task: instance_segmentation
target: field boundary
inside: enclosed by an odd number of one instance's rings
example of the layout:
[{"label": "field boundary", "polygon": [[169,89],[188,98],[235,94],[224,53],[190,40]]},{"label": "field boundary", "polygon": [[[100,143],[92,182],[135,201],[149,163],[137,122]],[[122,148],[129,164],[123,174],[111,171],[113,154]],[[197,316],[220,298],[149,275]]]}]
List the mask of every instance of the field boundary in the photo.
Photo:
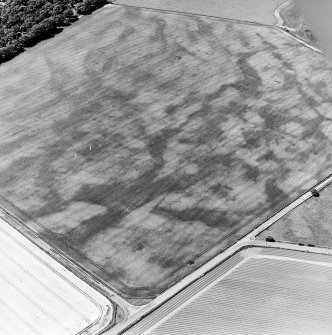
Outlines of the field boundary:
[{"label": "field boundary", "polygon": [[[248,25],[273,29],[278,31],[291,38],[306,47],[317,53],[324,54],[324,52],[318,48],[309,44],[300,38],[294,35],[287,27],[281,26],[278,23],[269,25],[270,24],[265,24],[256,22],[243,20],[233,19],[216,16],[209,15],[205,14],[192,13],[180,11],[160,9],[150,8],[152,7],[137,6],[122,4],[113,3],[111,4],[105,5],[111,7],[115,6],[131,8],[138,9],[145,11],[157,12],[162,13],[177,15],[181,15],[193,17],[199,17],[208,18],[212,20],[217,20],[237,24]],[[283,8],[288,2],[287,0],[284,4],[277,8],[274,14],[278,22],[278,18],[276,15],[276,11]]]},{"label": "field boundary", "polygon": [[165,13],[184,16],[201,17],[217,20],[224,21],[232,23],[236,23],[240,24],[257,26],[268,27],[272,28],[276,26],[272,25],[250,21],[235,19],[228,18],[217,16],[210,15],[206,14],[193,13],[182,11],[162,9],[158,9],[150,7],[138,6],[123,4],[111,3],[113,4],[105,5],[108,6],[119,6],[136,9],[139,9],[144,11],[148,11]]}]

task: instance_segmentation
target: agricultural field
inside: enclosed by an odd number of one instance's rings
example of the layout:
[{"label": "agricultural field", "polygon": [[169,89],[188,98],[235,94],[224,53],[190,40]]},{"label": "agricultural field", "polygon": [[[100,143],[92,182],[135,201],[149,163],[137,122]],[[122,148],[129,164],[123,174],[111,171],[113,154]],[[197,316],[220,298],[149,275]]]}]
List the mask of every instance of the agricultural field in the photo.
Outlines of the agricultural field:
[{"label": "agricultural field", "polygon": [[274,15],[274,11],[286,1],[284,0],[203,0],[151,0],[115,0],[113,4],[118,4],[131,6],[161,10],[181,12],[191,14],[196,14],[219,17],[228,19],[239,20],[254,22],[263,24],[272,25],[276,23],[276,18]]},{"label": "agricultural field", "polygon": [[40,44],[0,67],[0,194],[3,198],[2,205],[20,219],[27,226],[116,291],[129,299],[150,299],[227,247],[331,173],[332,131],[332,71],[325,58],[274,29],[226,22],[219,20],[118,6],[108,6],[80,20],[57,36]]},{"label": "agricultural field", "polygon": [[320,198],[312,197],[279,220],[270,227],[258,235],[258,239],[264,239],[269,236],[272,236],[275,240],[295,243],[310,244],[332,248],[332,227],[331,223],[332,213],[332,184],[320,193]]}]

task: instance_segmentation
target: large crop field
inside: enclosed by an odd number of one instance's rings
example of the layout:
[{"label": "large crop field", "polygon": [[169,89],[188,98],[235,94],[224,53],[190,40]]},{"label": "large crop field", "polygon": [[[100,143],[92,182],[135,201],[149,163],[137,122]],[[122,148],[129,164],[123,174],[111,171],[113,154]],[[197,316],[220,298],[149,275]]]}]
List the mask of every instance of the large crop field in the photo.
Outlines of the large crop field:
[{"label": "large crop field", "polygon": [[117,291],[128,297],[152,297],[234,242],[303,192],[331,173],[332,131],[332,70],[322,55],[315,53],[274,29],[229,23],[218,20],[115,6],[109,6],[79,21],[54,38],[40,44],[0,67],[0,194],[7,200],[2,203],[6,208],[9,201],[18,208],[15,212],[28,226]]}]

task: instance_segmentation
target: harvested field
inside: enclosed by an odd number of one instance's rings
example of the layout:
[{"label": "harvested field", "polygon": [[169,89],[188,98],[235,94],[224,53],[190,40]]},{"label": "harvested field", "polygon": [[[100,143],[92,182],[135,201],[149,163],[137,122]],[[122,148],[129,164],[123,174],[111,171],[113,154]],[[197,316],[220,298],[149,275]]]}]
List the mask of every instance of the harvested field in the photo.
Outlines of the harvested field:
[{"label": "harvested field", "polygon": [[0,193],[6,200],[2,203],[8,208],[8,200],[18,208],[15,212],[28,226],[117,291],[128,297],[152,297],[228,246],[290,202],[301,193],[331,173],[332,129],[332,72],[324,58],[273,29],[224,22],[217,20],[109,6],[81,20],[53,39],[36,46],[0,68],[0,140]]},{"label": "harvested field", "polygon": [[156,9],[161,10],[166,10],[179,12],[219,17],[228,19],[248,21],[271,25],[276,23],[276,19],[273,12],[286,1],[284,0],[203,0],[205,1],[197,0],[120,0],[116,0],[114,4],[122,4],[131,6]]},{"label": "harvested field", "polygon": [[332,227],[331,223],[332,213],[332,184],[320,193],[320,197],[318,198],[313,197],[308,200],[293,210],[259,235],[257,239],[264,239],[268,236],[272,236],[275,240],[295,243],[312,244],[319,246],[332,247]]}]

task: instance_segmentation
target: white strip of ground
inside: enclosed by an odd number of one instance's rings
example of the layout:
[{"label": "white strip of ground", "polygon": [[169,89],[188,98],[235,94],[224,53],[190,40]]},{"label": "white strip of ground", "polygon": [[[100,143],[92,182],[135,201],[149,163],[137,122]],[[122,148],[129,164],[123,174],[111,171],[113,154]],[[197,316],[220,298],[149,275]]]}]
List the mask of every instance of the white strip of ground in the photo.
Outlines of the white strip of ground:
[{"label": "white strip of ground", "polygon": [[52,258],[0,218],[0,334],[11,335],[23,334],[28,335],[47,335],[98,334],[107,328],[113,317],[113,308],[111,302],[105,297]]},{"label": "white strip of ground", "polygon": [[277,20],[277,24],[276,25],[280,27],[284,27],[284,21],[280,14],[281,10],[285,8],[285,7],[289,5],[290,1],[288,0],[275,10],[274,14]]}]

